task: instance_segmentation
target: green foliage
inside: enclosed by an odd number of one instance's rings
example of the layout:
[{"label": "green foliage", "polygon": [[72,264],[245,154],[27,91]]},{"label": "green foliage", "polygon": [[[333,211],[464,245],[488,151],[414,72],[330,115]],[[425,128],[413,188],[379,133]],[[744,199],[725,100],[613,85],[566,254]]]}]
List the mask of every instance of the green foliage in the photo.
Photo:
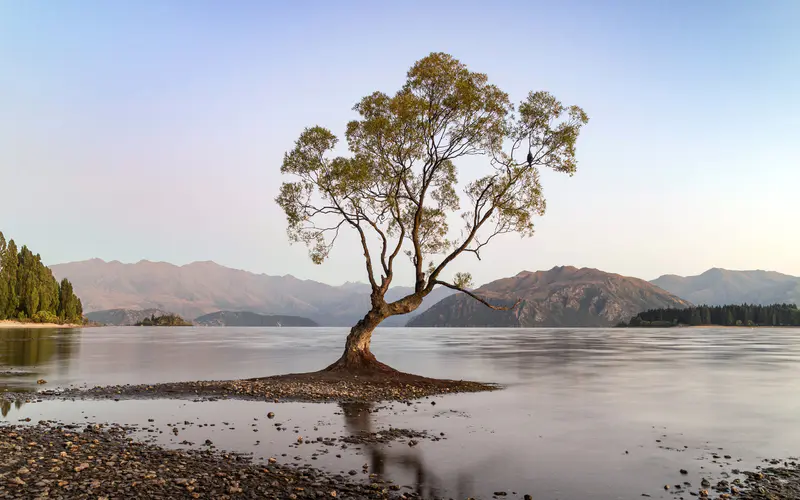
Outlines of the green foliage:
[{"label": "green foliage", "polygon": [[58,323],[60,318],[55,314],[51,312],[47,311],[40,311],[36,313],[31,317],[33,322],[38,323]]},{"label": "green foliage", "polygon": [[65,279],[59,284],[55,279],[50,269],[43,264],[39,255],[35,255],[24,245],[18,252],[14,239],[7,242],[0,231],[0,319],[30,320],[42,323],[82,323],[82,308],[79,300],[74,294],[71,283]]},{"label": "green foliage", "polygon": [[82,310],[80,313],[78,306],[80,301],[75,295],[71,283],[65,277],[61,282],[60,287],[60,291],[58,311],[58,317],[64,320],[68,318],[78,318],[82,316]]},{"label": "green foliage", "polygon": [[[312,261],[320,265],[328,256],[342,227],[353,229],[361,240],[374,306],[380,303],[393,277],[395,258],[402,252],[409,257],[415,270],[415,299],[426,296],[438,283],[462,290],[471,285],[469,275],[460,272],[450,284],[438,278],[446,266],[463,252],[478,254],[495,236],[506,233],[533,234],[533,218],[546,210],[538,171],[544,167],[571,175],[576,171],[576,143],[581,127],[589,121],[585,112],[577,106],[565,106],[547,92],[532,92],[515,108],[507,94],[490,82],[485,74],[470,71],[465,65],[446,53],[433,53],[415,63],[407,73],[405,84],[392,95],[377,91],[363,98],[353,107],[359,117],[346,125],[347,157],[332,154],[339,140],[329,129],[317,125],[303,130],[293,149],[285,154],[281,172],[293,179],[283,183],[276,201],[287,215],[289,240],[307,244]],[[483,169],[477,179],[466,182],[462,196],[457,193],[458,175],[457,160],[472,156]],[[454,235],[450,227],[452,213],[460,214],[462,223],[460,235]],[[396,311],[408,312],[408,307],[398,307]]]},{"label": "green foliage", "polygon": [[145,318],[133,326],[192,326],[192,322],[188,322],[178,315],[172,314],[157,316],[153,315],[149,318]]},{"label": "green foliage", "polygon": [[19,312],[18,309],[19,299],[17,293],[17,286],[18,258],[17,248],[14,240],[10,240],[0,256],[0,286],[4,291],[0,311],[0,319],[12,318],[16,318]]},{"label": "green foliage", "polygon": [[666,326],[682,324],[687,325],[752,326],[800,326],[800,309],[794,304],[780,304],[764,305],[742,304],[740,305],[710,306],[705,305],[680,309],[656,309],[643,312],[631,319],[629,326]]}]

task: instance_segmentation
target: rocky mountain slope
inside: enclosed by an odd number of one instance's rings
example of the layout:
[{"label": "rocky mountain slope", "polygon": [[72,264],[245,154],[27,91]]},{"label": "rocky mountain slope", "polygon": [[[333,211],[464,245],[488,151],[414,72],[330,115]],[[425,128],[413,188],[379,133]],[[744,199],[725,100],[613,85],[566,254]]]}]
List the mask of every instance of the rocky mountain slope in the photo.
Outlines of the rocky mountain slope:
[{"label": "rocky mountain slope", "polygon": [[319,325],[310,319],[296,316],[276,315],[262,315],[250,312],[220,311],[196,318],[193,323],[199,326],[227,326],[250,327],[271,326],[294,327],[314,327]]},{"label": "rocky mountain slope", "polygon": [[651,281],[652,284],[688,300],[695,304],[719,305],[747,303],[751,304],[768,305],[778,303],[789,303],[800,304],[800,278],[775,272],[758,270],[746,271],[736,271],[713,268],[699,275],[685,277],[674,275],[665,275]]},{"label": "rocky mountain slope", "polygon": [[159,317],[171,314],[170,312],[159,309],[110,309],[106,310],[96,311],[85,314],[88,320],[106,325],[121,326],[128,326],[136,324],[146,318],[153,316]]},{"label": "rocky mountain slope", "polygon": [[409,321],[408,326],[423,327],[597,327],[612,326],[623,320],[627,321],[641,311],[654,308],[669,307],[687,307],[688,302],[643,280],[586,268],[579,269],[570,266],[535,272],[524,271],[513,277],[497,280],[480,287],[473,292],[496,305],[512,305],[517,299],[521,299],[520,305],[510,311],[495,311],[462,293],[448,297]]},{"label": "rocky mountain slope", "polygon": [[[223,310],[252,311],[261,314],[293,315],[308,318],[323,326],[351,326],[369,310],[369,287],[362,283],[350,283],[340,286],[333,286],[310,280],[300,280],[290,275],[272,276],[228,268],[209,261],[179,266],[162,262],[141,261],[135,264],[127,264],[116,261],[108,262],[98,259],[50,266],[58,278],[68,277],[82,300],[84,310],[89,312],[111,309],[146,309],[155,308],[176,313],[186,318],[195,318],[206,314]],[[417,314],[444,297],[453,293],[450,289],[439,287],[432,292],[417,311],[407,316],[389,318],[382,326],[403,326],[410,316]],[[392,300],[411,292],[410,287],[392,287],[387,294],[387,299]]]}]

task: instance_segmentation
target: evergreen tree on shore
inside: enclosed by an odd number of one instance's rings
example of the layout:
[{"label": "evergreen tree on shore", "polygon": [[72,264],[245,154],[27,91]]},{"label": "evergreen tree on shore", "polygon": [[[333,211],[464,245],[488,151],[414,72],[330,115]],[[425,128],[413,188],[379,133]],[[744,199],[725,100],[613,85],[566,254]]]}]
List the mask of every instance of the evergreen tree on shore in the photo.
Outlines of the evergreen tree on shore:
[{"label": "evergreen tree on shore", "polygon": [[643,312],[631,319],[629,326],[711,325],[728,326],[800,326],[800,309],[794,304],[776,304],[768,305],[742,304],[738,305],[710,306],[704,305],[680,309],[654,309]]},{"label": "evergreen tree on shore", "polygon": [[42,263],[40,255],[34,254],[25,245],[18,251],[14,239],[6,241],[4,235],[0,231],[0,319],[28,319],[38,322],[57,322],[82,323],[82,305],[79,298],[74,293],[72,285],[66,278],[59,283],[53,275],[51,270]]}]

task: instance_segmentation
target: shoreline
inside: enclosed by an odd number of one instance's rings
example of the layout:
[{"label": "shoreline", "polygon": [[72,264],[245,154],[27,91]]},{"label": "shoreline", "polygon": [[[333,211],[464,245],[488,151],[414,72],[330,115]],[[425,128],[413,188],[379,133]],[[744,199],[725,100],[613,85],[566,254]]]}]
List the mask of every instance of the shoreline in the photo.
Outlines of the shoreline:
[{"label": "shoreline", "polygon": [[0,496],[14,498],[71,497],[100,498],[325,498],[399,498],[399,486],[376,478],[362,482],[307,466],[301,467],[281,464],[275,457],[260,463],[242,454],[220,451],[208,447],[202,450],[175,450],[130,439],[131,428],[117,424],[88,424],[79,428],[43,422],[32,426],[10,425],[0,427],[0,448],[7,471],[0,487]]},{"label": "shoreline", "polygon": [[77,329],[86,327],[86,325],[72,324],[43,323],[23,322],[12,320],[0,320],[0,329],[22,329],[26,328],[35,329],[43,329],[47,328],[52,329]]},{"label": "shoreline", "polygon": [[[39,423],[0,425],[0,448],[7,470],[0,485],[0,497],[16,498],[71,497],[117,498],[338,498],[366,499],[421,498],[420,492],[377,474],[365,463],[360,480],[356,470],[336,472],[315,467],[296,456],[292,459],[274,449],[257,459],[250,453],[218,447],[208,438],[204,443],[182,442],[188,449],[156,444],[146,437],[136,437],[137,426],[120,423],[91,423],[71,424],[42,419]],[[667,481],[662,489],[676,496],[686,494],[701,498],[756,500],[800,498],[800,466],[795,459],[762,459],[760,465],[753,464],[745,470],[737,469],[732,457],[726,455],[723,464],[716,452],[709,452],[705,459],[720,465],[721,470],[695,471],[664,471]],[[413,447],[421,440],[439,441],[446,438],[430,433],[390,427],[372,432],[360,432],[336,437],[298,438],[298,444],[347,449],[347,445],[375,445],[396,442]],[[642,497],[656,497],[663,486],[654,484],[650,493],[641,493]],[[509,498],[532,498],[512,490]],[[176,431],[180,424],[167,423]],[[495,496],[508,496],[505,490]]]}]

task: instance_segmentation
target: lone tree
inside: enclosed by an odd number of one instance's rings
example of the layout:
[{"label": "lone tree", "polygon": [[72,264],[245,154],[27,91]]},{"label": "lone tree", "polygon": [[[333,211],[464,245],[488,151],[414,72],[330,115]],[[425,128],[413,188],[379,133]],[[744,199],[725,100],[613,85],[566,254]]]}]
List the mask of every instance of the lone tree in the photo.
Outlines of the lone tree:
[{"label": "lone tree", "polygon": [[[373,331],[385,318],[414,311],[438,284],[464,293],[494,309],[510,309],[491,304],[471,291],[471,275],[457,272],[450,281],[443,278],[443,270],[465,252],[480,258],[480,250],[500,234],[515,233],[530,237],[534,232],[533,218],[546,210],[538,171],[543,167],[572,175],[576,169],[575,146],[581,127],[589,121],[585,112],[577,106],[565,106],[548,92],[533,92],[515,109],[506,93],[488,82],[487,75],[469,71],[465,65],[446,53],[433,53],[412,65],[403,87],[392,96],[376,91],[353,106],[360,118],[348,123],[345,135],[350,155],[333,156],[338,138],[321,125],[304,129],[293,149],[285,154],[280,172],[293,178],[283,183],[276,201],[287,214],[289,240],[307,244],[312,261],[319,265],[327,258],[342,228],[354,229],[361,241],[371,293],[371,310],[350,330],[342,357],[325,370],[363,373],[395,371],[375,359],[369,348]],[[384,299],[395,275],[395,265],[401,252],[409,257],[415,276],[414,292],[392,303]],[[483,159],[486,174],[463,185],[463,196],[457,195],[457,159],[469,156]],[[463,225],[459,235],[450,234],[450,214],[459,213]]]}]

